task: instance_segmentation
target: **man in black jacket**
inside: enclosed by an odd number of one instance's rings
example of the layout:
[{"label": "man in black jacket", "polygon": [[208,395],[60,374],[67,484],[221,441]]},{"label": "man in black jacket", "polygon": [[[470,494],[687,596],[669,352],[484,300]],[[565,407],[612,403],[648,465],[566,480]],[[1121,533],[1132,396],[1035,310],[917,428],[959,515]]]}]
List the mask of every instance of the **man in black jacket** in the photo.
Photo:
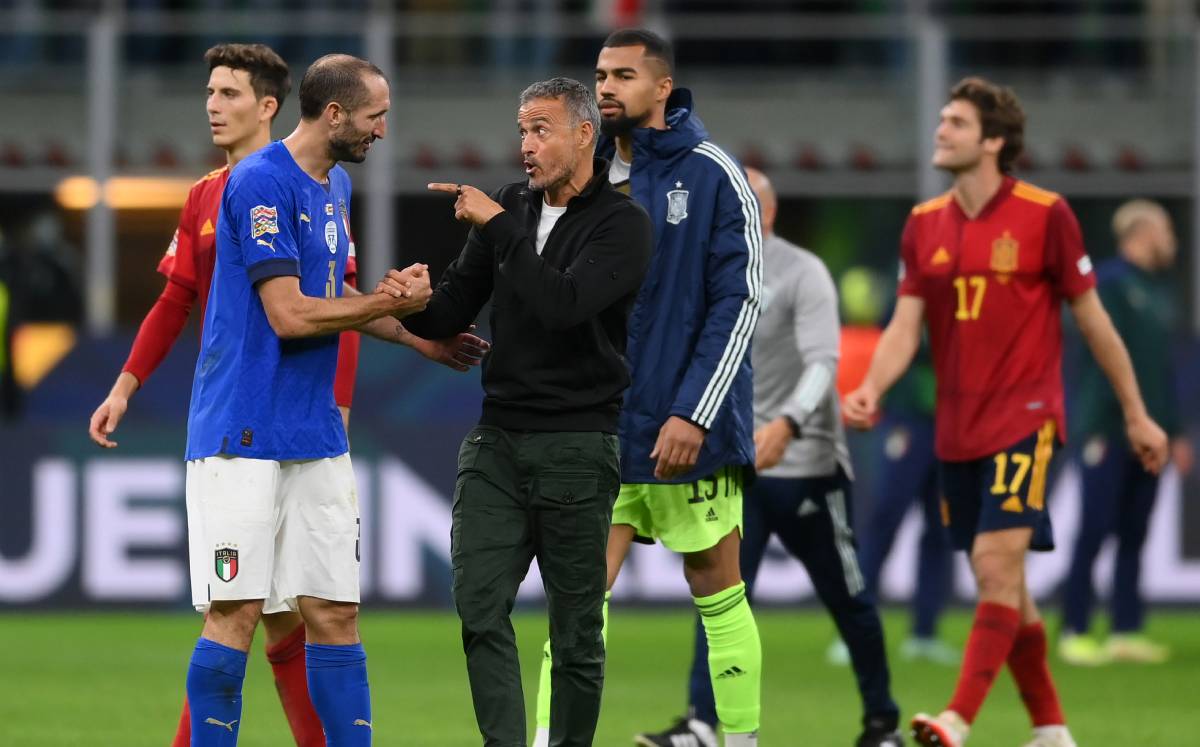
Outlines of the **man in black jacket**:
[{"label": "man in black jacket", "polygon": [[528,183],[506,185],[491,197],[469,185],[432,184],[429,189],[456,194],[455,217],[473,225],[461,256],[446,270],[424,313],[405,318],[405,326],[416,335],[434,340],[467,330],[490,296],[493,350],[483,362],[484,403],[480,424],[468,434],[461,448],[452,516],[453,591],[459,615],[477,721],[488,747],[525,747],[526,725],[516,644],[509,616],[519,584],[536,556],[547,596],[553,658],[550,744],[580,746],[591,745],[599,713],[604,667],[602,604],[606,579],[605,549],[619,483],[618,414],[630,378],[624,357],[627,320],[653,251],[651,220],[639,205],[610,186],[607,161],[593,158],[599,114],[592,92],[576,80],[557,78],[532,85],[521,94],[518,124]]}]

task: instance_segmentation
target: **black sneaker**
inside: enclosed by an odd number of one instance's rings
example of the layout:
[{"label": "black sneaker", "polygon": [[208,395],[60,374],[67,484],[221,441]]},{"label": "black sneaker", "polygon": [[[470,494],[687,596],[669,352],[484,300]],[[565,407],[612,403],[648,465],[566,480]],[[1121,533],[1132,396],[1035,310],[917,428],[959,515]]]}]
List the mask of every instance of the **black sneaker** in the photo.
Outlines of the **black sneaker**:
[{"label": "black sneaker", "polygon": [[904,747],[905,742],[903,736],[897,731],[886,731],[867,729],[857,738],[856,747]]},{"label": "black sneaker", "polygon": [[659,733],[645,733],[636,735],[634,739],[635,744],[641,747],[718,747],[717,737],[714,729],[701,720],[684,716],[678,719],[673,726]]},{"label": "black sneaker", "polygon": [[898,730],[898,722],[896,718],[873,717],[865,719],[864,729],[855,743],[855,747],[904,747],[905,742],[904,738]]}]

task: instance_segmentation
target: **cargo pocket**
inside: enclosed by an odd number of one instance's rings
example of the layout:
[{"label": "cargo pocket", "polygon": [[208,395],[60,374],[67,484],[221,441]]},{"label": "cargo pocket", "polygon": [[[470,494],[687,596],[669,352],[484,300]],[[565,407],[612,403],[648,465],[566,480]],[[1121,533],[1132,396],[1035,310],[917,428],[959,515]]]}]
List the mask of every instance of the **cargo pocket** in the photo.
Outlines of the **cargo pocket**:
[{"label": "cargo pocket", "polygon": [[595,500],[597,492],[598,478],[594,473],[554,473],[542,473],[538,478],[538,495],[547,507],[558,506],[574,508]]},{"label": "cargo pocket", "polygon": [[538,498],[536,507],[542,515],[542,525],[547,531],[546,539],[553,542],[563,541],[574,542],[590,523],[597,523],[597,475],[589,473],[563,473],[544,473],[538,477],[537,494]]},{"label": "cargo pocket", "polygon": [[476,427],[464,439],[460,447],[458,462],[458,472],[480,469],[481,457],[494,448],[499,435],[496,431],[482,427]]},{"label": "cargo pocket", "polygon": [[536,497],[539,555],[539,563],[547,590],[561,594],[574,595],[592,592],[602,594],[606,576],[605,557],[610,509],[606,501],[599,500],[598,477],[595,473],[550,472],[537,477]]}]

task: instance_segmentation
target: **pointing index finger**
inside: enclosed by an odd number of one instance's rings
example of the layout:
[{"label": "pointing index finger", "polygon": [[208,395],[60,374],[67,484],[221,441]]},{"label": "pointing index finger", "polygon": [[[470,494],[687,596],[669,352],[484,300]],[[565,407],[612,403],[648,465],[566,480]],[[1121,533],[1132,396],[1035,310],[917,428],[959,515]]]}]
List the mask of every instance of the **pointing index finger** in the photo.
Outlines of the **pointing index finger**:
[{"label": "pointing index finger", "polygon": [[450,194],[458,194],[459,185],[452,183],[429,183],[426,188],[430,191],[442,192]]}]

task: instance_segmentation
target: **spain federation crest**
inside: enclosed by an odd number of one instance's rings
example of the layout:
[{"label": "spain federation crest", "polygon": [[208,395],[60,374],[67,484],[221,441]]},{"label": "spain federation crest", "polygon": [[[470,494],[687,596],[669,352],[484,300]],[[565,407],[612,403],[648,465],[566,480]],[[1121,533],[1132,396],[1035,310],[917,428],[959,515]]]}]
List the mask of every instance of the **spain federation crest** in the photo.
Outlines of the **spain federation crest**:
[{"label": "spain federation crest", "polygon": [[236,576],[238,572],[238,550],[233,548],[220,548],[215,551],[215,571],[218,578],[225,582],[231,582]]},{"label": "spain federation crest", "polygon": [[1001,282],[1008,280],[1007,276],[1017,271],[1019,264],[1019,242],[1013,238],[1010,232],[1006,230],[1003,235],[992,243],[992,250],[990,268],[1001,276]]},{"label": "spain federation crest", "polygon": [[682,189],[682,182],[675,182],[676,189],[672,190],[667,193],[668,202],[666,220],[673,225],[677,225],[688,217],[687,208],[687,204],[689,192]]}]

